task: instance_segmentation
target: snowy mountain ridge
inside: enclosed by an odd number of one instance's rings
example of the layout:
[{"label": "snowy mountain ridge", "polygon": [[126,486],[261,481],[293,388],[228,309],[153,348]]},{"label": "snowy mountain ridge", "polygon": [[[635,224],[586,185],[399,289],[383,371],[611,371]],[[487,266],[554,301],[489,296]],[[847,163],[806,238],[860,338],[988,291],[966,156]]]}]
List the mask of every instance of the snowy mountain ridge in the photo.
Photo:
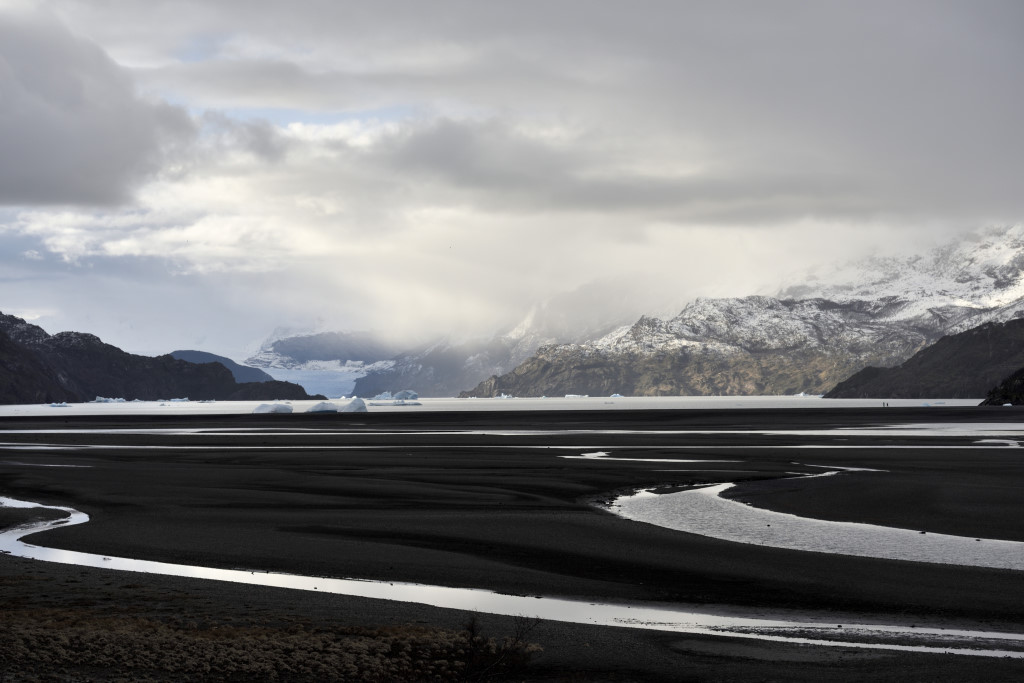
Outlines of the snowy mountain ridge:
[{"label": "snowy mountain ridge", "polygon": [[840,302],[857,299],[895,297],[905,301],[910,315],[917,315],[927,309],[947,306],[980,309],[997,309],[1012,305],[1024,297],[1024,224],[1007,227],[982,230],[932,249],[927,254],[909,257],[873,257],[850,263],[837,269],[825,280],[810,274],[808,281],[786,287],[778,294],[778,298],[822,298]]},{"label": "snowy mountain ridge", "polygon": [[988,322],[1000,322],[1024,316],[1024,225],[981,231],[914,257],[867,258],[835,270],[827,280],[812,275],[772,296],[699,298],[686,305],[678,315],[666,320],[647,316],[598,338],[578,343],[545,346],[509,374],[493,377],[465,395],[550,395],[564,393],[700,394],[705,393],[822,393],[866,365],[891,367],[944,335],[963,331]]},{"label": "snowy mountain ridge", "polygon": [[789,286],[774,297],[759,295],[735,298],[697,298],[672,319],[662,320],[646,316],[601,338],[580,344],[583,349],[609,353],[651,353],[697,345],[721,352],[784,350],[819,345],[857,349],[876,344],[895,327],[931,338],[968,329],[986,322],[1001,322],[1020,316],[1024,305],[1024,226],[989,231],[937,248],[924,257],[898,258],[875,257],[848,265],[833,276],[833,282]]}]

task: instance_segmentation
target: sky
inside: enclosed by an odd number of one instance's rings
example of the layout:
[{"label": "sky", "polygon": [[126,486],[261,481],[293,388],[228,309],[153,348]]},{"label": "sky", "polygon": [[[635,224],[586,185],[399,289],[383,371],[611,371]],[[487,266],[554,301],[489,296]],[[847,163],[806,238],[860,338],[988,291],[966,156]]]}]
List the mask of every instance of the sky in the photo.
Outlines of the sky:
[{"label": "sky", "polygon": [[985,0],[648,1],[566,0],[551,2],[264,0],[0,0],[0,311],[26,318],[50,332],[78,329],[135,353],[156,354],[192,347],[241,359],[277,328],[376,331],[402,339],[491,334],[513,325],[544,300],[566,293],[600,311],[612,290],[640,313],[671,314],[696,297],[771,293],[808,267],[868,254],[910,249],[980,228],[1024,221],[1024,87],[1024,2]]}]

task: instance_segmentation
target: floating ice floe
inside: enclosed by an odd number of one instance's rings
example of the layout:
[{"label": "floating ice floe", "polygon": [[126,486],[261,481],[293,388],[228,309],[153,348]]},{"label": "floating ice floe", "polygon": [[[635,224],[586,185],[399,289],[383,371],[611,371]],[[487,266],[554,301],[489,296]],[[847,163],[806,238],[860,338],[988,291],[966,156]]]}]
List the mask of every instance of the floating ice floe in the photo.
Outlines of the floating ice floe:
[{"label": "floating ice floe", "polygon": [[292,413],[293,409],[290,405],[280,404],[260,404],[253,409],[253,414],[281,414]]},{"label": "floating ice floe", "polygon": [[366,404],[361,398],[354,398],[351,402],[339,410],[338,412],[344,413],[363,412],[368,412]]},{"label": "floating ice floe", "polygon": [[68,403],[66,402],[54,402],[56,403],[51,403],[50,402],[49,407],[54,408],[65,408],[70,407]]},{"label": "floating ice floe", "polygon": [[309,408],[306,412],[311,413],[338,413],[338,406],[329,402],[319,402]]},{"label": "floating ice floe", "polygon": [[112,398],[97,396],[91,403],[122,403],[126,402],[126,398]]}]

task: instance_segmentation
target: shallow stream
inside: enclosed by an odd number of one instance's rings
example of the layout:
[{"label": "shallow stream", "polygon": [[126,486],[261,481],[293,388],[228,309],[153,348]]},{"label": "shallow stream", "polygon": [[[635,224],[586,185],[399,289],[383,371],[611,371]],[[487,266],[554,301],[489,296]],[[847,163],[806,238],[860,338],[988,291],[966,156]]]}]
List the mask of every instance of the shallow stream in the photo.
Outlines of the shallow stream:
[{"label": "shallow stream", "polygon": [[[24,537],[54,528],[88,522],[88,515],[70,508],[50,506],[68,516],[59,519],[35,522],[0,532],[0,552],[24,558],[87,567],[224,581],[423,604],[438,607],[512,616],[535,616],[545,620],[766,640],[798,644],[969,655],[976,656],[1024,658],[1024,634],[884,624],[836,623],[834,615],[799,614],[750,616],[736,609],[685,609],[679,606],[647,606],[597,603],[536,596],[505,595],[483,590],[391,582],[313,577],[235,569],[221,569],[106,556],[41,547],[22,541]],[[0,506],[27,508],[47,507],[34,503],[0,497]]]}]

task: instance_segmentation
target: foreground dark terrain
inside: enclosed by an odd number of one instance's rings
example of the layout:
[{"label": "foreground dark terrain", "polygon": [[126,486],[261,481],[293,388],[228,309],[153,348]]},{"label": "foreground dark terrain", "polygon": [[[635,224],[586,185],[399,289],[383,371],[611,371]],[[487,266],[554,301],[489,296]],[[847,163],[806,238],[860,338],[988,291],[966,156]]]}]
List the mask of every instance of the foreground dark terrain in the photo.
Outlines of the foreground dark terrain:
[{"label": "foreground dark terrain", "polygon": [[[743,611],[829,612],[843,619],[1018,631],[1024,630],[1024,573],[798,552],[725,542],[620,519],[595,505],[619,490],[718,481],[747,481],[735,494],[759,506],[808,516],[1024,542],[1024,461],[1018,448],[973,448],[978,437],[751,433],[913,423],[1016,422],[1019,414],[1008,408],[455,413],[139,418],[13,418],[0,421],[0,496],[72,507],[90,514],[91,522],[31,537],[36,544],[108,555],[208,566],[482,588],[516,594],[571,597],[589,601],[733,606]],[[61,565],[0,556],[0,680],[46,680],[490,680],[1012,680],[1024,677],[1024,660],[819,647],[501,617],[395,602]],[[810,473],[830,465],[887,470],[771,484],[788,473]],[[55,513],[0,508],[0,526]],[[599,450],[630,461],[563,458]]]}]

